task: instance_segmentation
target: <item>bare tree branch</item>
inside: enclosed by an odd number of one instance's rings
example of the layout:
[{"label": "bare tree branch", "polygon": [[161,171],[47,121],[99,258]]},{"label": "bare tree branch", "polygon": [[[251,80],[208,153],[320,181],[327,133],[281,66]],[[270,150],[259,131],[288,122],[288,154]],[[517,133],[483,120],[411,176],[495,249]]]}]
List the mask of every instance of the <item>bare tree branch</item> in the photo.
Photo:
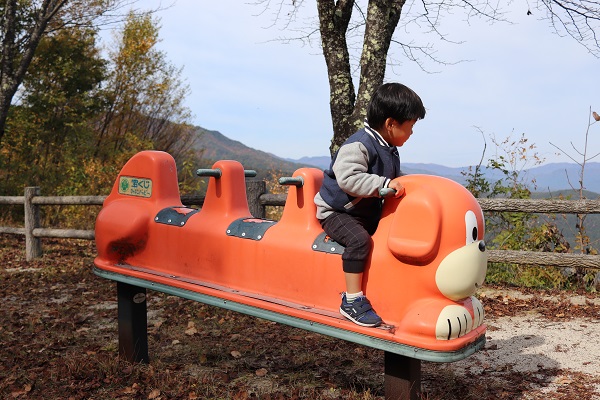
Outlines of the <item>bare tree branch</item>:
[{"label": "bare tree branch", "polygon": [[550,21],[555,32],[561,36],[567,35],[571,37],[581,44],[592,54],[596,57],[600,57],[600,43],[598,39],[597,31],[600,27],[600,2],[587,0],[537,0],[537,8],[541,11],[546,11],[546,18]]},{"label": "bare tree branch", "polygon": [[[319,30],[312,27],[301,30],[292,30],[292,22],[298,20],[301,7],[306,3],[302,0],[255,0],[255,4],[263,6],[262,14],[271,7],[274,11],[273,26],[281,19],[285,19],[284,30],[303,34],[277,40],[285,42],[297,40],[310,45],[320,32],[320,43],[327,66],[330,88],[330,108],[334,133],[330,149],[332,153],[362,123],[370,93],[376,86],[382,83],[387,65],[393,68],[401,66],[401,58],[389,54],[390,45],[400,49],[403,58],[416,63],[424,72],[433,73],[428,66],[431,62],[438,65],[453,65],[469,60],[446,61],[436,56],[435,42],[418,43],[429,33],[442,43],[462,44],[440,29],[445,18],[460,12],[468,24],[473,17],[493,23],[511,23],[506,16],[507,10],[519,4],[510,0],[316,0],[319,19]],[[548,20],[556,33],[570,36],[586,47],[591,54],[600,57],[600,43],[596,34],[600,26],[600,0],[535,0],[533,9],[540,19]],[[528,1],[526,14],[534,14]],[[419,33],[419,39],[414,39],[415,33]],[[353,84],[358,81],[358,88]]]}]

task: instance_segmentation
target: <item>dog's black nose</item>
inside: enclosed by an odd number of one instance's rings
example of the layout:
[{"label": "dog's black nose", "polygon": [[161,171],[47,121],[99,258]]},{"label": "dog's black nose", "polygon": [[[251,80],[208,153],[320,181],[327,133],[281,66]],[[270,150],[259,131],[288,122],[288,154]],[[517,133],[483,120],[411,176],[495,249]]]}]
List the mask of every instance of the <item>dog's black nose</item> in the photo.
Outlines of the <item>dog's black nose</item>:
[{"label": "dog's black nose", "polygon": [[478,245],[478,247],[481,252],[485,252],[486,248],[485,242],[482,240],[481,240]]}]

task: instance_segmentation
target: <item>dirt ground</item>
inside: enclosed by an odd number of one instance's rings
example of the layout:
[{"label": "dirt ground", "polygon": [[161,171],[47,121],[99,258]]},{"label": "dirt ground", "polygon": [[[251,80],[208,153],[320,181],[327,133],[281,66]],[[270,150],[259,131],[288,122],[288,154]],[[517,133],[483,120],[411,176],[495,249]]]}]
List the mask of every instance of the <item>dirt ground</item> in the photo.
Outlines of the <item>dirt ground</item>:
[{"label": "dirt ground", "polygon": [[[95,250],[92,242],[71,240],[44,240],[44,257],[31,263],[24,260],[24,241],[20,237],[0,234],[0,399],[383,399],[383,352],[271,322],[155,292],[148,291],[150,365],[130,364],[118,358],[116,292],[115,283],[99,278],[91,272]],[[486,309],[487,341],[485,348],[463,361],[446,364],[422,362],[422,399],[600,399],[600,295],[587,293],[538,291],[486,286],[478,295]]]}]

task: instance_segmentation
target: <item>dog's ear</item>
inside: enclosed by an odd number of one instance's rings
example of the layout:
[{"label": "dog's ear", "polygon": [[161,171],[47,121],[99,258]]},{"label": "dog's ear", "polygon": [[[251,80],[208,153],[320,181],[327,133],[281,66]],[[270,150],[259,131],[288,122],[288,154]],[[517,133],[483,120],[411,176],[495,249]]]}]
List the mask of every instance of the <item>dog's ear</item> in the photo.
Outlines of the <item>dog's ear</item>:
[{"label": "dog's ear", "polygon": [[390,227],[388,239],[388,246],[390,250],[398,259],[419,264],[423,264],[431,260],[436,255],[439,248],[442,219],[442,205],[439,196],[434,189],[427,186],[421,186],[412,188],[398,204]]}]

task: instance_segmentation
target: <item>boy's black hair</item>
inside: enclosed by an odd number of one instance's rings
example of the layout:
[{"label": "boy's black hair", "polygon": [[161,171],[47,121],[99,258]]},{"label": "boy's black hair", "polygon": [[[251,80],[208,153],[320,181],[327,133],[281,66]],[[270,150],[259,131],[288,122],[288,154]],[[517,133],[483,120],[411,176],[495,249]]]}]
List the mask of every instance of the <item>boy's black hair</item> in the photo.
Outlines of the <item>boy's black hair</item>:
[{"label": "boy's black hair", "polygon": [[400,124],[408,120],[418,120],[424,118],[426,112],[420,97],[411,89],[399,83],[387,83],[378,87],[373,94],[367,113],[367,121],[372,128],[377,129],[382,127],[387,118],[392,118]]}]

